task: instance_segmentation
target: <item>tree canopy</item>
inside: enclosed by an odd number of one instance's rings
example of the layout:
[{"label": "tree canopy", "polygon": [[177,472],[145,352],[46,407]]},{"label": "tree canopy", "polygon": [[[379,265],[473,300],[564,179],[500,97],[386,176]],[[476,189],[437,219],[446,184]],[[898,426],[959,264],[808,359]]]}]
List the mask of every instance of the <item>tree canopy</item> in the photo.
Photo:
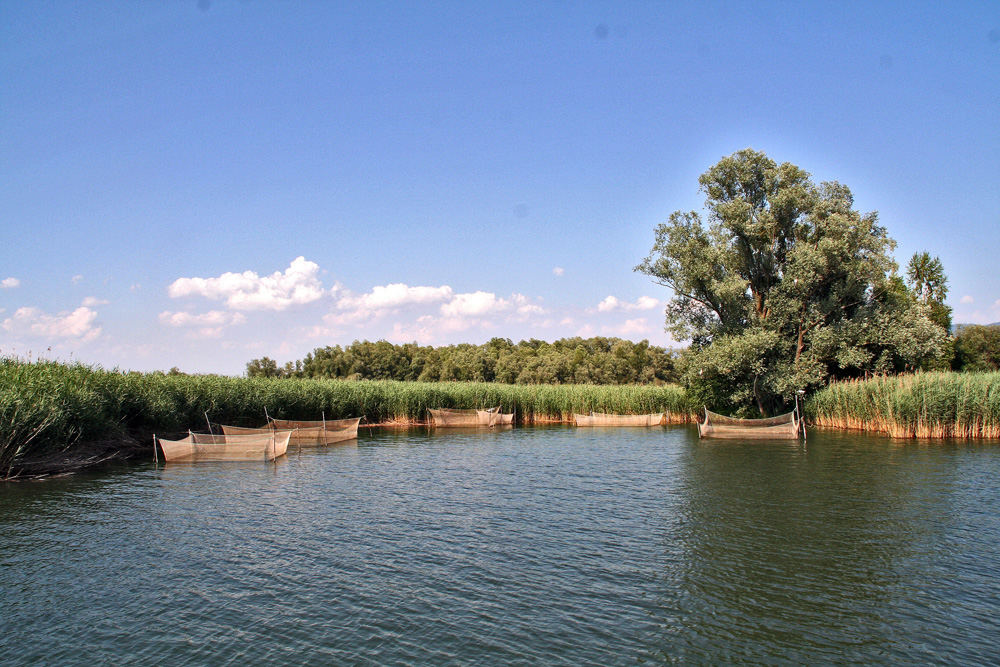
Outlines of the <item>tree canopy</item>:
[{"label": "tree canopy", "polygon": [[817,387],[830,379],[940,365],[947,352],[946,333],[930,319],[928,305],[917,299],[898,275],[891,254],[895,245],[874,213],[856,212],[850,188],[837,182],[813,183],[809,174],[791,163],[778,164],[762,152],[746,149],[720,160],[699,178],[700,190],[706,194],[706,220],[697,212],[676,211],[656,229],[653,250],[636,268],[675,293],[666,310],[667,329],[679,340],[691,340],[691,348],[683,360],[683,380],[691,394],[713,408],[736,413],[772,413],[793,403],[795,391]]},{"label": "tree canopy", "polygon": [[956,370],[979,372],[1000,370],[1000,324],[991,325],[960,325],[957,329],[955,337],[955,355],[953,366]]},{"label": "tree canopy", "polygon": [[931,257],[927,251],[919,253],[914,253],[907,267],[907,278],[915,297],[929,308],[931,319],[946,331],[950,332],[952,325],[951,309],[945,302],[948,293],[947,280],[942,263],[938,257]]}]

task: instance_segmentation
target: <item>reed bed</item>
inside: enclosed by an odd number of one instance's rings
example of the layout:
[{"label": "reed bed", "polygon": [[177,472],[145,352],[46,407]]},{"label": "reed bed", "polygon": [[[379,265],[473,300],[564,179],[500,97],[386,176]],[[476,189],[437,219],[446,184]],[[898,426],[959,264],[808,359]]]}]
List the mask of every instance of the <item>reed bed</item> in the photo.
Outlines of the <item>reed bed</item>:
[{"label": "reed bed", "polygon": [[1000,373],[968,373],[928,372],[894,377],[882,377],[833,383],[811,396],[806,405],[806,413],[810,422],[818,426],[876,432],[899,438],[1000,438]]},{"label": "reed bed", "polygon": [[130,438],[140,443],[152,433],[171,434],[206,428],[205,412],[212,422],[255,427],[265,423],[265,413],[275,418],[318,419],[322,413],[329,420],[363,415],[367,423],[422,423],[430,407],[477,408],[501,406],[503,412],[515,412],[519,423],[572,420],[573,412],[606,412],[639,414],[666,411],[673,422],[691,421],[694,410],[687,405],[683,389],[677,386],[585,385],[511,385],[491,383],[368,381],[244,378],[127,372],[45,361],[32,363],[0,357],[0,478],[9,477],[20,461],[71,450],[80,443]]}]

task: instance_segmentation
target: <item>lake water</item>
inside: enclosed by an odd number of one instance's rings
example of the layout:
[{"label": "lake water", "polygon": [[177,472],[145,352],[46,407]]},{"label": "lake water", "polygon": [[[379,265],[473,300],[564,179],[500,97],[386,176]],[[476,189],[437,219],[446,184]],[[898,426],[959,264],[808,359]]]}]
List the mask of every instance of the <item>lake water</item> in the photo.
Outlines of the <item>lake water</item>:
[{"label": "lake water", "polygon": [[277,463],[142,464],[40,482],[0,484],[0,664],[583,665],[770,663],[807,664],[997,664],[1000,660],[1000,444],[908,442],[811,431],[808,442],[699,442],[693,427],[638,429],[578,429],[560,426],[477,432],[365,431],[356,443],[294,453]]}]

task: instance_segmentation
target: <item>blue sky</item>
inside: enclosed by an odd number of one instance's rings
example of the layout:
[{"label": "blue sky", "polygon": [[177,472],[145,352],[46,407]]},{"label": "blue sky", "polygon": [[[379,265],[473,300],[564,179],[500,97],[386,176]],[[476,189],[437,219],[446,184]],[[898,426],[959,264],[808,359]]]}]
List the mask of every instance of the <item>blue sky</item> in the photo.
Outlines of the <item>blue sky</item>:
[{"label": "blue sky", "polygon": [[675,210],[702,209],[696,178],[722,157],[749,146],[852,188],[859,211],[875,210],[897,244],[896,258],[902,267],[917,250],[942,258],[957,322],[1000,322],[1000,3],[596,2],[267,2],[256,0],[161,2],[0,2],[0,354],[73,360],[125,369],[241,374],[250,358],[300,359],[313,348],[363,339],[429,344],[601,334],[676,346],[663,331],[663,307],[671,293],[632,270],[652,246],[654,227]]}]

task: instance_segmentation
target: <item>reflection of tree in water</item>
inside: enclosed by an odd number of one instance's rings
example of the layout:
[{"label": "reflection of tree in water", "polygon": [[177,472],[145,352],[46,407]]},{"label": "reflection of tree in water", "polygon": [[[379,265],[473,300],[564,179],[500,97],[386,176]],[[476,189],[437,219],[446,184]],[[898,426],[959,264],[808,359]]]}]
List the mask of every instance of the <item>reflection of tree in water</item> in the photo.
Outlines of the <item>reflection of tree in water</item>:
[{"label": "reflection of tree in water", "polygon": [[914,595],[931,563],[920,557],[929,543],[940,541],[938,518],[949,513],[947,492],[955,471],[949,466],[910,465],[880,440],[830,434],[811,434],[808,447],[799,443],[690,443],[686,464],[680,460],[682,520],[676,533],[665,535],[665,566],[660,609],[661,645],[650,648],[653,660],[722,663],[738,661],[850,661],[890,656],[913,633],[895,617],[899,598]]}]

